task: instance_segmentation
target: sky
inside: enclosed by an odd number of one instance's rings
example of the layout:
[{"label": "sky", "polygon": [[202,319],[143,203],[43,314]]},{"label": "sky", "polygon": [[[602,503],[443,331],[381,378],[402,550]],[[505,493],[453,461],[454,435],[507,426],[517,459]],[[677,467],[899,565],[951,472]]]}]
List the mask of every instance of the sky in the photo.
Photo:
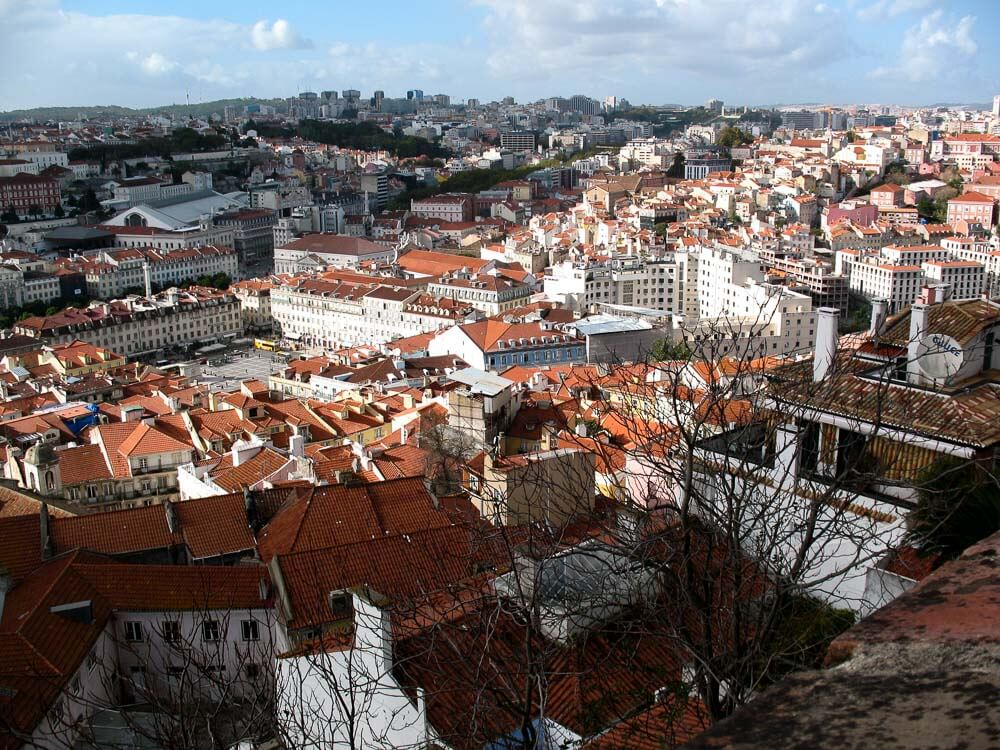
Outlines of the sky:
[{"label": "sky", "polygon": [[850,103],[916,104],[986,102],[1000,91],[1000,56],[995,54],[996,32],[1000,27],[1000,0],[433,0],[421,3],[404,0],[300,2],[153,0],[0,0],[0,111],[39,106],[119,105],[141,107],[242,96],[285,97],[300,91],[359,89],[365,97],[382,88],[388,97],[403,96],[408,89],[449,94],[454,102],[472,98],[488,101],[510,96],[524,102],[557,95],[619,96],[635,104],[700,103],[716,97],[730,104]]}]

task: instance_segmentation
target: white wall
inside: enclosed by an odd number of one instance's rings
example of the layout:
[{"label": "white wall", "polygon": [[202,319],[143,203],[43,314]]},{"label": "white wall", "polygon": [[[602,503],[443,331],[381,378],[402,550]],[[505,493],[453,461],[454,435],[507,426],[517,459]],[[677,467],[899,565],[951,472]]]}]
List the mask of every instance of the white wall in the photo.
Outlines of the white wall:
[{"label": "white wall", "polygon": [[355,636],[353,649],[276,659],[278,716],[290,747],[308,750],[351,749],[361,747],[421,748],[428,738],[423,701],[413,703],[391,675],[391,652],[387,646],[390,626],[388,615],[355,594],[353,598],[355,617]]}]

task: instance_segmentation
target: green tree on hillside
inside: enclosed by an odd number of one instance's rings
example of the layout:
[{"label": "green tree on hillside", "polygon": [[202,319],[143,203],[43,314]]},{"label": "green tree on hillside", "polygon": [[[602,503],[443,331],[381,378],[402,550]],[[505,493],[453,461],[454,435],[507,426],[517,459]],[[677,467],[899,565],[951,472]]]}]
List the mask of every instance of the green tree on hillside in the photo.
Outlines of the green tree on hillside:
[{"label": "green tree on hillside", "polygon": [[732,148],[748,144],[752,142],[752,138],[742,130],[734,126],[727,126],[720,131],[717,137],[716,141],[718,145],[727,148]]}]

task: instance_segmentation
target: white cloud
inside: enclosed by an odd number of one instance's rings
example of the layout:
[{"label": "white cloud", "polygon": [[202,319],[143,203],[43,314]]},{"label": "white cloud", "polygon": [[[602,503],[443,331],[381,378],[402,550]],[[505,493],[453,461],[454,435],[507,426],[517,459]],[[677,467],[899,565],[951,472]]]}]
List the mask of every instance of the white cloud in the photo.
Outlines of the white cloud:
[{"label": "white cloud", "polygon": [[945,21],[942,10],[937,10],[923,17],[920,22],[906,31],[894,64],[877,68],[868,75],[874,78],[895,78],[915,83],[944,80],[964,74],[970,68],[978,50],[978,46],[972,35],[975,25],[975,16],[965,16],[954,22]]},{"label": "white cloud", "polygon": [[[0,28],[10,31],[0,49],[0,109],[62,104],[117,103],[139,107],[183,101],[187,90],[194,101],[233,96],[271,96],[287,94],[316,70],[309,60],[284,58],[276,60],[254,54],[254,25],[213,18],[198,19],[166,15],[126,14],[95,15],[62,9],[57,0],[0,0]],[[262,41],[276,50],[280,45],[307,44],[287,24],[266,22]],[[49,71],[43,88],[33,78],[39,70]],[[102,52],[95,51],[94,40],[100,40]]]},{"label": "white cloud", "polygon": [[178,63],[168,59],[158,52],[154,52],[141,59],[140,66],[145,73],[156,76],[165,74],[174,70],[178,67]]},{"label": "white cloud", "polygon": [[680,70],[714,78],[725,77],[740,86],[740,79],[759,84],[762,78],[801,80],[816,69],[832,64],[852,49],[841,24],[832,24],[814,0],[692,0],[562,0],[476,0],[489,11],[483,27],[491,42],[490,67],[495,76],[534,75],[567,78],[567,71],[587,71],[592,76],[626,74],[671,77]]},{"label": "white cloud", "polygon": [[882,20],[888,18],[894,18],[905,13],[926,9],[933,4],[934,0],[875,0],[877,1],[858,10],[857,15],[860,20],[867,22]]},{"label": "white cloud", "polygon": [[285,19],[277,19],[269,26],[267,20],[261,20],[255,23],[251,30],[251,43],[254,48],[261,51],[266,51],[284,49],[299,49],[313,46],[310,41],[302,38]]}]

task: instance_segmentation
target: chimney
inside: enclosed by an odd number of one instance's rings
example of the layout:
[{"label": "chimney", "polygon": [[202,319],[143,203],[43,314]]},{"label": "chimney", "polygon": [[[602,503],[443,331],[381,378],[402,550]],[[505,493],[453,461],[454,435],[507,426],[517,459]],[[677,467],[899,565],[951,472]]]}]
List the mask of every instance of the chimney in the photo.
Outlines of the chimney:
[{"label": "chimney", "polygon": [[578,419],[575,426],[575,434],[579,437],[587,437],[587,425],[585,421],[581,419]]},{"label": "chimney", "polygon": [[817,310],[817,331],[813,364],[813,382],[819,382],[825,379],[829,374],[834,362],[837,350],[838,338],[839,309],[823,307]]},{"label": "chimney", "polygon": [[927,331],[929,316],[929,304],[918,303],[911,305],[910,318],[910,325],[907,352],[907,381],[912,384],[919,384],[923,376],[919,364],[921,340]]},{"label": "chimney", "polygon": [[231,449],[232,459],[232,464],[234,468],[239,466],[252,458],[258,451],[260,445],[241,440],[234,442]]},{"label": "chimney", "polygon": [[304,450],[305,438],[300,434],[293,434],[289,439],[289,447],[291,455],[296,458],[304,458]]},{"label": "chimney", "polygon": [[253,493],[248,487],[244,489],[244,502],[246,522],[248,526],[255,534],[260,527],[257,511],[256,501]]},{"label": "chimney", "polygon": [[434,481],[429,477],[425,476],[423,480],[425,489],[430,497],[434,508],[439,510],[440,506],[440,501],[435,488]]},{"label": "chimney", "polygon": [[0,619],[2,619],[5,603],[6,596],[13,588],[13,580],[11,575],[5,570],[0,570]]},{"label": "chimney", "polygon": [[140,405],[136,404],[130,404],[120,407],[121,422],[125,423],[132,422],[137,422],[141,420],[145,409]]},{"label": "chimney", "polygon": [[874,339],[880,336],[883,330],[887,315],[888,304],[887,300],[881,299],[874,299],[872,303],[871,320],[869,332]]},{"label": "chimney", "polygon": [[47,503],[43,502],[40,507],[39,514],[39,532],[42,562],[54,556],[54,550],[49,528],[49,517]]},{"label": "chimney", "polygon": [[164,503],[164,507],[166,519],[169,532],[172,534],[178,533],[180,529],[179,519],[176,513],[176,511],[172,502],[168,501]]}]

